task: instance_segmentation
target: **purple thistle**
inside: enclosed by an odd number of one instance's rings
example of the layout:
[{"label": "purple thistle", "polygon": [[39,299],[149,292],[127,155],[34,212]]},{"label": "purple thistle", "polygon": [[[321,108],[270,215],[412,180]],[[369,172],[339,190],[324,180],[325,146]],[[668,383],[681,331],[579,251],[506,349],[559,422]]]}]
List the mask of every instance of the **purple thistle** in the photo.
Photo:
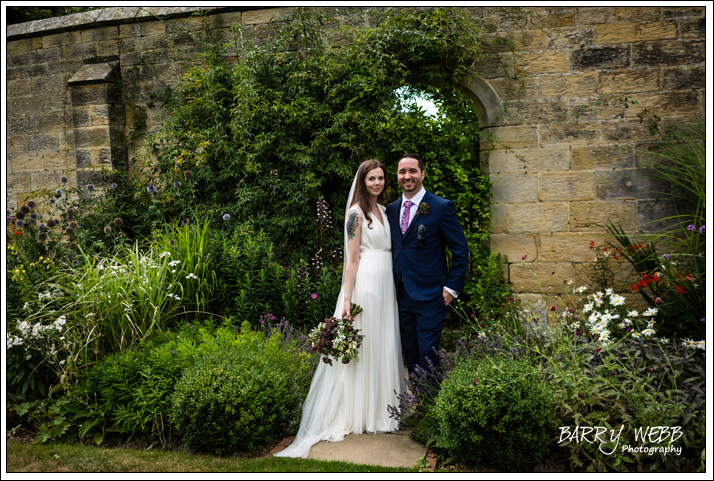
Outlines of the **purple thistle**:
[{"label": "purple thistle", "polygon": [[58,188],[58,189],[55,190],[54,195],[56,198],[60,198],[62,195],[62,190]]}]

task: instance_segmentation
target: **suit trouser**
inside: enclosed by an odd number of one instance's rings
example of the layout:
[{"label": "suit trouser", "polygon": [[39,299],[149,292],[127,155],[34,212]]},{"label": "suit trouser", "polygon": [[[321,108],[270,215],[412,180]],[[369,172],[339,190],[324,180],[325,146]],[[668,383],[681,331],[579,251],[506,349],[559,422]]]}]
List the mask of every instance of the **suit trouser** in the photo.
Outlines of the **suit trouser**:
[{"label": "suit trouser", "polygon": [[407,293],[402,282],[400,281],[397,296],[399,311],[401,344],[410,376],[417,364],[423,369],[428,371],[430,361],[436,367],[439,363],[436,352],[439,348],[441,335],[447,310],[441,295],[436,299],[427,301],[420,301],[412,299]]}]

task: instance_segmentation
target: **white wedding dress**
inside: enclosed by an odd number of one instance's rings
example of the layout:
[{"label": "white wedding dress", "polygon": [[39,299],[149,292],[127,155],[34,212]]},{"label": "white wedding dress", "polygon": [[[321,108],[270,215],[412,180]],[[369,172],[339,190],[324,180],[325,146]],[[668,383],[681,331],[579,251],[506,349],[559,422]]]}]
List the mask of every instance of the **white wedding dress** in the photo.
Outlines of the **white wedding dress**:
[{"label": "white wedding dress", "polygon": [[[361,235],[360,258],[351,302],[361,306],[365,310],[355,317],[354,323],[364,337],[359,353],[359,361],[346,364],[333,360],[332,366],[321,361],[313,377],[309,393],[304,403],[300,427],[293,444],[274,456],[307,458],[313,445],[321,441],[341,442],[346,434],[379,433],[398,430],[398,421],[389,417],[387,405],[398,406],[398,400],[395,392],[402,393],[406,391],[400,341],[398,313],[392,267],[390,228],[384,207],[379,205],[384,225],[372,214],[372,227],[368,227],[361,210],[357,206],[362,227]],[[336,304],[334,317],[338,319],[342,315],[344,283]]]}]

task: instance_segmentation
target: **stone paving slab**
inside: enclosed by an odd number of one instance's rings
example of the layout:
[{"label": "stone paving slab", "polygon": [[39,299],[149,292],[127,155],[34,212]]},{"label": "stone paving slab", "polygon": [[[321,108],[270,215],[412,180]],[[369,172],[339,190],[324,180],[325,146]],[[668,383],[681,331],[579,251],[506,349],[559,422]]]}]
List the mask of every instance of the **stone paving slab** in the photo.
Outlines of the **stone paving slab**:
[{"label": "stone paving slab", "polygon": [[[404,431],[381,434],[363,434],[359,435],[347,434],[342,442],[320,442],[312,447],[308,459],[313,459],[327,461],[345,461],[360,464],[376,465],[388,467],[411,467],[421,458],[427,456],[427,450],[425,446],[409,438],[410,431]],[[280,451],[292,441],[293,437],[282,440],[271,452],[271,455]]]}]

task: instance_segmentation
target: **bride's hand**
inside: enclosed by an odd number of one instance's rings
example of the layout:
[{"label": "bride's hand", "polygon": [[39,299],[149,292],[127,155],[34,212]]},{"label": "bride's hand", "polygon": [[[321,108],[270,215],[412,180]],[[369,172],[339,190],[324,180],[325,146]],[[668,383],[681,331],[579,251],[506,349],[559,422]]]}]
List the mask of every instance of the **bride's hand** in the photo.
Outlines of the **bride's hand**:
[{"label": "bride's hand", "polygon": [[341,317],[343,319],[347,319],[351,320],[352,318],[350,315],[351,301],[345,301]]}]

